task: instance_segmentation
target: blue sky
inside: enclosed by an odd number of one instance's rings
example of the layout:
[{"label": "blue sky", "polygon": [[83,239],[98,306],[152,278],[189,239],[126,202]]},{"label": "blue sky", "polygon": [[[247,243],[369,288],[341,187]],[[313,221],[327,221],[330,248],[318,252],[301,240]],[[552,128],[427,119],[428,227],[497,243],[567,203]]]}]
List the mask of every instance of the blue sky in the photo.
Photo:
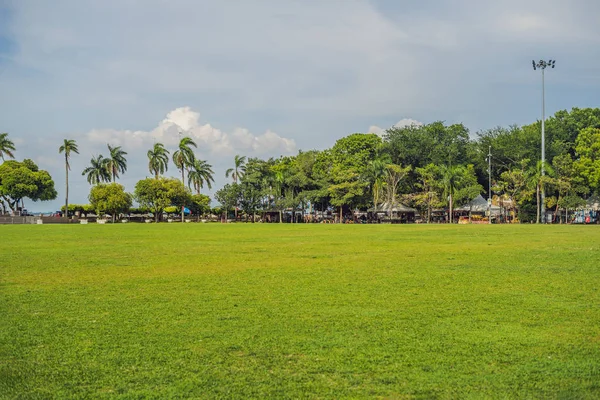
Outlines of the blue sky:
[{"label": "blue sky", "polygon": [[[53,210],[63,202],[63,165],[57,150],[63,138],[74,138],[80,143],[81,154],[73,159],[71,202],[86,203],[89,186],[80,173],[93,154],[106,153],[106,143],[122,145],[129,154],[129,170],[121,181],[131,191],[136,181],[147,176],[145,152],[157,140],[173,147],[181,130],[194,137],[199,145],[198,156],[215,165],[218,187],[225,183],[224,172],[236,153],[264,157],[295,153],[297,149],[326,148],[341,137],[354,132],[379,131],[407,118],[427,123],[437,120],[464,123],[472,132],[500,125],[529,123],[540,117],[541,77],[531,69],[531,59],[557,59],[557,68],[547,73],[547,113],[574,107],[597,107],[600,103],[600,2],[589,0],[474,1],[294,0],[219,1],[189,0],[114,0],[94,1],[62,0],[3,0],[0,9],[0,131],[8,132],[18,146],[17,158],[31,158],[53,174],[60,197],[52,203],[26,204],[30,209]],[[168,173],[177,176],[173,166]]]}]

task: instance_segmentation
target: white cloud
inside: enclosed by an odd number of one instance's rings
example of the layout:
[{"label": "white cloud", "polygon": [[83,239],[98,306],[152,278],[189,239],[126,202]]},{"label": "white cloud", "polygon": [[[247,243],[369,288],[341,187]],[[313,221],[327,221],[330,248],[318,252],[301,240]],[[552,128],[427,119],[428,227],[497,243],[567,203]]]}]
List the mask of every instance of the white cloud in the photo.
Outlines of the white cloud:
[{"label": "white cloud", "polygon": [[[422,126],[423,123],[414,119],[404,118],[399,121],[395,124],[389,128],[401,128],[413,126]],[[374,133],[380,136],[383,136],[388,128],[383,128],[373,125],[369,127],[368,133]]]},{"label": "white cloud", "polygon": [[237,128],[231,133],[227,133],[208,124],[200,124],[200,114],[189,107],[180,107],[168,113],[166,118],[161,121],[157,127],[150,131],[141,131],[106,129],[97,129],[89,132],[86,137],[93,143],[108,143],[126,148],[144,148],[149,147],[156,142],[160,142],[169,147],[175,147],[182,136],[188,136],[194,139],[200,151],[216,156],[227,156],[239,153],[251,156],[291,154],[297,150],[295,140],[282,137],[276,133],[269,130],[260,135],[254,135],[244,128]]}]

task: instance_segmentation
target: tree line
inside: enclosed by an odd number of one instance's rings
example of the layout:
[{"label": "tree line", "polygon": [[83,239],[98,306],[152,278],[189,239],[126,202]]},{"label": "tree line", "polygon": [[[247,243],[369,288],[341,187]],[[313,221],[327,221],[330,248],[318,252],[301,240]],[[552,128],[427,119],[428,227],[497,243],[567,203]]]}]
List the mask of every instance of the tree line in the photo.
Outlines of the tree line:
[{"label": "tree line", "polygon": [[[297,155],[265,159],[238,155],[225,175],[232,180],[215,192],[215,198],[226,212],[230,212],[238,219],[238,212],[247,217],[267,213],[278,213],[280,221],[286,211],[308,212],[333,210],[341,218],[355,210],[391,208],[398,202],[417,209],[426,221],[430,221],[433,209],[446,209],[449,222],[453,219],[453,210],[482,193],[491,184],[492,195],[506,199],[522,220],[539,220],[546,210],[572,210],[584,205],[587,198],[598,193],[600,186],[600,108],[575,109],[558,112],[546,121],[546,164],[542,175],[540,121],[524,126],[498,127],[477,132],[473,138],[463,124],[448,125],[441,121],[428,124],[389,128],[383,135],[356,133],[339,139],[330,149],[301,151]],[[106,212],[130,208],[133,201],[158,215],[167,207],[177,206],[183,212],[184,206],[206,211],[210,199],[199,192],[205,186],[212,188],[214,173],[209,163],[194,156],[195,142],[190,137],[183,137],[173,154],[158,142],[147,152],[149,172],[154,176],[137,182],[133,195],[127,194],[116,181],[127,169],[126,152],[119,146],[108,145],[108,156],[94,156],[82,173],[93,186],[88,199]],[[46,171],[40,171],[30,159],[20,162],[3,158],[13,158],[14,144],[4,132],[0,137],[0,156],[4,162],[0,167],[0,196],[3,209],[15,209],[24,196],[36,201],[56,198],[52,180]],[[66,139],[58,150],[64,156],[66,185],[65,207],[68,211],[68,186],[71,155],[79,153],[76,141]],[[169,167],[169,158],[181,175],[181,180],[163,178]],[[492,168],[490,173],[486,158],[491,148]],[[541,204],[541,193],[545,193],[545,204]]]}]

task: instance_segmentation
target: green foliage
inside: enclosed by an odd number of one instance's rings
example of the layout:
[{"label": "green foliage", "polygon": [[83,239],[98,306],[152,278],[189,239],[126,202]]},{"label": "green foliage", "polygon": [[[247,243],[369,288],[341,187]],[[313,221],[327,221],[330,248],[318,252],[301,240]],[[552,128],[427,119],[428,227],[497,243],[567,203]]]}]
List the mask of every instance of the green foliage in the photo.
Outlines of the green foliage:
[{"label": "green foliage", "polygon": [[194,160],[190,167],[190,171],[188,175],[188,185],[192,185],[198,194],[200,194],[200,190],[204,187],[205,183],[210,190],[212,187],[212,183],[214,183],[212,166],[207,161],[203,160]]},{"label": "green foliage", "polygon": [[90,166],[85,168],[82,173],[82,175],[87,175],[87,183],[96,185],[102,182],[109,182],[111,178],[110,172],[107,167],[109,160],[100,155],[96,157],[92,157],[90,161]]},{"label": "green foliage", "polygon": [[[90,204],[69,204],[68,206],[69,214],[74,214],[75,212],[86,213],[93,212],[95,211],[94,207]],[[65,210],[65,205],[61,206],[61,211],[64,212]]]},{"label": "green foliage", "polygon": [[154,174],[156,179],[158,179],[160,174],[164,174],[168,169],[169,156],[170,152],[166,149],[162,143],[155,143],[152,149],[147,151],[147,156],[149,161],[148,166],[149,171]]},{"label": "green foliage", "polygon": [[17,149],[16,148],[13,141],[9,139],[8,134],[9,133],[0,133],[0,157],[4,162],[5,158],[5,157],[14,158],[14,154],[13,152]]},{"label": "green foliage", "polygon": [[31,160],[27,159],[21,162],[12,160],[6,161],[0,166],[0,198],[7,203],[11,210],[16,210],[22,198],[28,198],[35,202],[42,201],[52,200],[57,197],[57,193],[54,187],[54,183],[49,173],[44,170],[39,170],[38,166]]},{"label": "green foliage", "polygon": [[215,194],[215,199],[219,202],[226,212],[234,208],[239,204],[240,194],[240,188],[239,184],[235,183],[230,184],[226,184],[222,189],[218,190]]},{"label": "green foliage", "polygon": [[238,182],[243,176],[245,172],[246,168],[245,163],[246,165],[246,156],[235,155],[234,160],[234,167],[226,170],[225,176],[226,178],[230,176],[232,177],[234,183],[238,183]]},{"label": "green foliage", "polygon": [[192,147],[196,148],[197,146],[195,142],[189,137],[183,137],[180,141],[178,148],[173,154],[173,161],[176,167],[182,172],[193,164],[195,160],[195,156],[193,152]]},{"label": "green foliage", "polygon": [[125,157],[128,154],[119,146],[114,147],[110,145],[107,145],[109,152],[109,157],[105,159],[105,166],[110,176],[112,176],[112,182],[116,182],[116,178],[118,178],[120,173],[124,173],[127,169],[127,163]]},{"label": "green foliage", "polygon": [[202,194],[195,194],[191,196],[191,200],[189,206],[188,206],[191,212],[196,215],[204,215],[209,213],[211,209],[210,208],[211,199],[209,196]]},{"label": "green foliage", "polygon": [[586,128],[581,131],[577,137],[575,151],[576,151],[577,159],[574,163],[574,168],[591,190],[596,191],[600,189],[600,129],[596,128]]},{"label": "green foliage", "polygon": [[175,206],[180,209],[182,206],[189,205],[191,201],[191,195],[189,192],[178,179],[168,178],[147,178],[136,183],[134,194],[134,199],[142,207],[148,208],[155,216],[155,220],[158,221],[166,207],[171,206]]},{"label": "green foliage", "polygon": [[131,194],[125,192],[125,189],[123,185],[115,183],[110,183],[108,184],[99,184],[91,188],[90,193],[88,197],[91,205],[95,210],[97,215],[102,215],[105,213],[111,214],[114,222],[116,214],[127,212],[132,204],[132,198]]},{"label": "green foliage", "polygon": [[469,140],[469,131],[464,125],[458,124],[446,126],[441,120],[427,125],[419,126],[415,125],[398,128],[392,128],[387,131],[385,137],[385,151],[391,155],[393,162],[399,165],[409,165],[415,168],[419,168],[431,163],[438,165],[450,163],[454,164],[466,161],[467,147]]}]

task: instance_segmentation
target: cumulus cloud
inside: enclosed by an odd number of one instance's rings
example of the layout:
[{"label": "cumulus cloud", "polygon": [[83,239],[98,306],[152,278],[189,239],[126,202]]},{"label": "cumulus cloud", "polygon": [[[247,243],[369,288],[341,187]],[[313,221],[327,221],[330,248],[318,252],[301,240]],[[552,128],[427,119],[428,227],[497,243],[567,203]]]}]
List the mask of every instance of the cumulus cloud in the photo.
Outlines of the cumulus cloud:
[{"label": "cumulus cloud", "polygon": [[388,128],[382,128],[378,126],[374,125],[369,127],[368,133],[374,133],[380,136],[384,135],[386,130],[392,128],[401,128],[413,126],[422,126],[423,123],[414,119],[408,118],[404,118],[399,121],[395,124]]},{"label": "cumulus cloud", "polygon": [[192,137],[201,151],[216,156],[227,156],[239,153],[252,156],[290,154],[296,152],[296,144],[294,140],[282,137],[271,130],[259,135],[254,135],[246,128],[237,128],[230,133],[225,132],[207,123],[201,125],[199,113],[186,106],[175,109],[168,113],[164,119],[159,123],[157,127],[150,131],[132,130],[98,129],[89,132],[86,137],[93,143],[109,143],[129,148],[149,147],[156,142],[160,142],[169,147],[176,146],[182,135]]}]

